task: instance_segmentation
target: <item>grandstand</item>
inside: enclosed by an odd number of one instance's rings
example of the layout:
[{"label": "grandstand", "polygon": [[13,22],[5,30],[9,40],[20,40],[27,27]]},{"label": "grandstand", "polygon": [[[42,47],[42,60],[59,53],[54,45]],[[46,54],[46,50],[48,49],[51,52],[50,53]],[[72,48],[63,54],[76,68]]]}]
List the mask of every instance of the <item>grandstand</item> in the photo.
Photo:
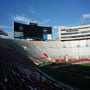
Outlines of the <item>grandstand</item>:
[{"label": "grandstand", "polygon": [[0,30],[0,38],[2,38],[3,36],[3,38],[8,36],[8,34],[4,31],[1,29]]},{"label": "grandstand", "polygon": [[[40,61],[45,61],[49,60],[47,61],[52,61],[54,60],[55,62],[66,61],[66,57],[67,59],[67,61],[85,61],[90,60],[90,49],[89,51],[90,47],[90,41],[88,38],[87,40],[83,40],[69,41],[62,41],[64,42],[58,41],[29,41],[23,40],[19,42],[20,41],[16,41],[23,47],[26,47],[25,51],[27,51],[29,57],[35,58],[41,58],[41,59],[39,59],[39,61],[42,60]],[[42,58],[41,57],[45,57],[43,55],[43,53],[45,53],[49,56],[47,57],[42,59]]]},{"label": "grandstand", "polygon": [[[29,43],[25,41],[5,39],[1,39],[0,37],[0,90],[74,90],[74,88],[63,83],[59,82],[58,82],[49,76],[44,73],[34,64],[30,58],[29,54],[32,55],[33,52],[32,48],[28,47]],[[35,53],[37,55],[33,57],[36,57],[38,55],[40,55],[37,50]],[[26,46],[26,48],[22,48],[22,46]],[[27,48],[30,48],[30,50],[28,50],[27,52]],[[31,44],[32,47],[35,44]],[[44,56],[46,55],[48,57],[44,52]],[[28,51],[31,51],[32,53],[29,52]]]},{"label": "grandstand", "polygon": [[0,28],[0,35],[3,35],[8,36],[8,34],[2,30]]}]

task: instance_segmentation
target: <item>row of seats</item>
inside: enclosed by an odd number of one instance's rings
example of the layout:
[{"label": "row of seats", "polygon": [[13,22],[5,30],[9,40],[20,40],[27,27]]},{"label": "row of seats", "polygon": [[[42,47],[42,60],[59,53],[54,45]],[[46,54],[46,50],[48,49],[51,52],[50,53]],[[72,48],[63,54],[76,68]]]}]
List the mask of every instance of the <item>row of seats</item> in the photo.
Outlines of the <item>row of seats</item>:
[{"label": "row of seats", "polygon": [[[25,57],[21,54],[17,52],[13,49],[0,48],[0,90],[34,90],[32,89],[41,90],[61,90],[67,87],[62,86],[59,86],[57,83],[53,82],[52,81],[52,80],[44,76],[42,73],[38,72],[38,69],[34,69],[37,68],[27,57]],[[28,63],[31,68],[31,69],[28,70],[32,73],[28,74],[22,70],[21,71],[22,67],[16,65],[18,64],[15,63],[22,63],[24,67],[28,69]]]}]

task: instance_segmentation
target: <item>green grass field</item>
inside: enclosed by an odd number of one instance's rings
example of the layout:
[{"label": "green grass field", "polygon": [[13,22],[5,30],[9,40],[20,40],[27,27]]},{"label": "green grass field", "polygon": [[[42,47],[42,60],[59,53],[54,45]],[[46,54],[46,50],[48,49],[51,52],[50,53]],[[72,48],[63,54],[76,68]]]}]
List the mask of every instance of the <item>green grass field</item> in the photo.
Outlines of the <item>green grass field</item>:
[{"label": "green grass field", "polygon": [[[72,62],[63,62],[54,64],[51,63],[44,65],[43,64],[40,68],[41,70],[49,75],[58,81],[62,82],[69,85],[73,86],[80,89],[85,89],[86,90],[86,88],[90,88],[90,63],[86,64],[71,65]],[[63,67],[62,66],[62,65],[68,65]],[[55,67],[57,68],[54,68]]]}]

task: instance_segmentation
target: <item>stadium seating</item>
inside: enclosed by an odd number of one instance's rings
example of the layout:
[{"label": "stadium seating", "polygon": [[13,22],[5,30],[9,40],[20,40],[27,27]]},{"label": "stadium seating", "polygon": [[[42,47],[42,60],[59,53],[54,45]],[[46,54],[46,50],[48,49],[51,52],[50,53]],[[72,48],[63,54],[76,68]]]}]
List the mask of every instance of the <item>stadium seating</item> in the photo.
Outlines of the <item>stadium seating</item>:
[{"label": "stadium seating", "polygon": [[[67,87],[63,85],[61,85],[55,81],[51,79],[38,70],[37,66],[34,65],[31,60],[24,56],[20,53],[18,52],[14,49],[4,48],[0,48],[0,90],[34,90],[32,89],[39,90],[37,89],[42,90],[65,90],[63,89]],[[29,70],[30,74],[25,72],[26,71],[23,71],[19,64],[23,64],[22,65],[24,69],[28,69],[28,65],[29,66]],[[18,65],[20,66],[17,66]]]}]

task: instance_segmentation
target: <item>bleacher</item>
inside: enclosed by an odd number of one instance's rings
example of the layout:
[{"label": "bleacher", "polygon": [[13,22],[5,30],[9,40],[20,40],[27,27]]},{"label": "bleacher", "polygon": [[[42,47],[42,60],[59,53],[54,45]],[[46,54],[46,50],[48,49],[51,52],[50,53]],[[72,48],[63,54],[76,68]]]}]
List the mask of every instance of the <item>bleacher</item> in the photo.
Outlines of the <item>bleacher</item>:
[{"label": "bleacher", "polygon": [[44,74],[44,73],[40,71],[36,65],[34,65],[32,61],[27,57],[25,56],[27,55],[24,55],[13,48],[4,47],[0,46],[0,90],[63,90],[70,89],[68,90],[72,89],[72,88],[62,83],[59,83],[53,79],[49,78],[50,77]]}]

